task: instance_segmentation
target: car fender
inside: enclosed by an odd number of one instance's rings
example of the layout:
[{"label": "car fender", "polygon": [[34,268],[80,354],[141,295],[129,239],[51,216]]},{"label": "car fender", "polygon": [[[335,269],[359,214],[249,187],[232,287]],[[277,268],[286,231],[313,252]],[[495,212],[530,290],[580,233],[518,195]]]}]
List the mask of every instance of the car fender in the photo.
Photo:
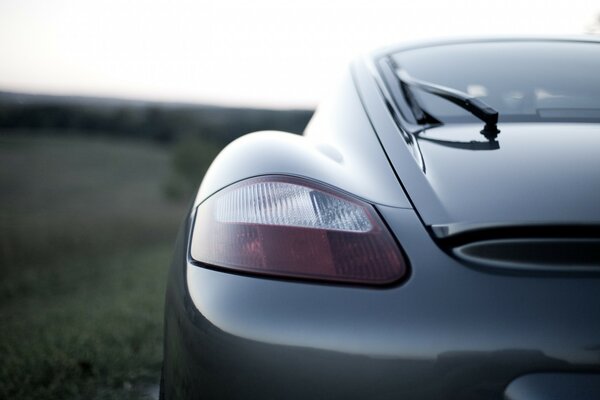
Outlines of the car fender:
[{"label": "car fender", "polygon": [[199,204],[213,193],[235,182],[256,176],[275,174],[304,177],[334,186],[371,203],[403,208],[412,208],[386,156],[365,112],[357,93],[349,71],[331,97],[320,106],[311,120],[303,135],[274,131],[264,131],[252,133],[241,137],[229,144],[216,158],[206,173],[195,201],[195,205]]}]

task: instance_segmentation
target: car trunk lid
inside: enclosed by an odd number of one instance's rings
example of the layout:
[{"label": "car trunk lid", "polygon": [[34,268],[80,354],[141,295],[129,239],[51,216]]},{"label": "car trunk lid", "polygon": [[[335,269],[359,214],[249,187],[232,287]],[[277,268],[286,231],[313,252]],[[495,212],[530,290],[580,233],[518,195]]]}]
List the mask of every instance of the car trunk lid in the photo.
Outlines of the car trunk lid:
[{"label": "car trunk lid", "polygon": [[415,206],[427,225],[460,223],[477,224],[558,224],[600,223],[600,128],[597,124],[549,123],[506,123],[499,126],[501,130],[496,142],[490,142],[479,134],[479,124],[455,124],[430,129],[418,135],[417,140],[424,162],[424,174],[427,184],[435,194],[435,201],[439,202],[437,209],[444,209],[443,213],[427,213],[427,207]]}]

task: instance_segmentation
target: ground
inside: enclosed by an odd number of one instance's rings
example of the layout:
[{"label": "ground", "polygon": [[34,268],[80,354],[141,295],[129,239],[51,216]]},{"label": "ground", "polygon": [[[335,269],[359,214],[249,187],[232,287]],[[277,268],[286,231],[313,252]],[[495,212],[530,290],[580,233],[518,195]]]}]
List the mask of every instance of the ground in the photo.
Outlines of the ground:
[{"label": "ground", "polygon": [[186,211],[188,199],[175,200],[165,195],[165,185],[171,172],[169,149],[148,142],[84,137],[53,132],[31,134],[5,131],[0,134],[0,399],[85,399],[144,398],[154,395],[159,378],[162,355],[162,327],[165,280],[177,228]]}]

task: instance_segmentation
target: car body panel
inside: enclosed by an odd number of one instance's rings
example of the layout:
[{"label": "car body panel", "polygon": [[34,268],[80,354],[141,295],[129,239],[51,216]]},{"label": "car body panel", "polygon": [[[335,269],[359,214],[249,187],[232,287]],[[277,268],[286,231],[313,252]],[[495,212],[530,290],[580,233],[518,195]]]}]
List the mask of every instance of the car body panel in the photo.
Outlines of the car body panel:
[{"label": "car body panel", "polygon": [[417,140],[422,153],[425,167],[424,177],[446,212],[446,221],[437,221],[422,212],[424,220],[430,225],[448,221],[457,222],[513,222],[518,221],[522,224],[543,222],[550,223],[589,223],[600,222],[600,182],[598,175],[600,160],[598,153],[600,146],[600,129],[597,124],[571,123],[504,123],[499,125],[498,148],[490,151],[476,151],[453,147],[457,143],[469,143],[473,141],[486,141],[479,133],[482,124],[459,124],[430,129],[418,135]]},{"label": "car body panel", "polygon": [[575,277],[567,279],[545,276],[502,275],[465,267],[450,258],[432,242],[413,210],[378,206],[378,210],[390,224],[397,239],[406,246],[408,256],[416,266],[407,282],[383,289],[374,289],[328,284],[311,284],[222,272],[211,267],[194,265],[184,255],[189,251],[184,229],[179,241],[168,291],[169,305],[166,315],[165,382],[171,392],[167,398],[332,398],[500,399],[506,386],[517,376],[538,371],[599,373],[600,348],[598,344],[600,297],[600,280]]},{"label": "car body panel", "polygon": [[589,400],[596,400],[600,398],[600,379],[598,375],[594,374],[579,374],[537,373],[520,377],[514,380],[507,388],[505,392],[505,400],[555,400],[566,399]]},{"label": "car body panel", "polygon": [[372,203],[407,208],[411,206],[390,166],[381,146],[374,134],[373,129],[365,115],[348,71],[332,97],[323,104],[312,119],[303,136],[280,132],[259,132],[243,136],[231,143],[218,155],[205,175],[195,202],[197,205],[208,196],[228,185],[249,177],[264,175],[283,175],[304,176],[336,187]]},{"label": "car body panel", "polygon": [[400,127],[390,111],[392,106],[388,100],[389,94],[386,94],[383,81],[377,78],[377,68],[374,61],[368,56],[355,61],[352,65],[352,70],[355,84],[365,110],[390,163],[398,175],[400,182],[406,193],[410,193],[409,199],[413,205],[418,204],[417,210],[421,218],[423,213],[431,220],[441,223],[448,223],[453,222],[448,219],[448,214],[437,195],[425,177],[422,162],[422,156],[414,140]]},{"label": "car body panel", "polygon": [[[481,139],[475,124],[448,125],[410,134],[394,117],[385,87],[377,74],[376,57],[356,60],[331,101],[321,106],[303,136],[272,132],[250,134],[230,144],[212,164],[179,234],[169,275],[165,312],[164,399],[214,398],[219,399],[435,399],[500,400],[511,383],[535,373],[584,374],[592,380],[600,379],[600,274],[493,269],[464,262],[440,245],[439,231],[449,235],[484,223],[577,222],[598,217],[597,178],[599,162],[594,156],[595,126],[568,124],[570,134],[560,135],[567,126],[506,124],[498,138],[499,148],[488,151],[470,151],[459,147]],[[190,256],[190,241],[196,208],[210,195],[235,182],[260,175],[292,175],[321,182],[372,203],[403,250],[409,264],[409,277],[382,287],[316,282],[254,275],[196,262]],[[534,159],[550,153],[558,155],[550,163]],[[518,179],[504,166],[524,168]]]}]

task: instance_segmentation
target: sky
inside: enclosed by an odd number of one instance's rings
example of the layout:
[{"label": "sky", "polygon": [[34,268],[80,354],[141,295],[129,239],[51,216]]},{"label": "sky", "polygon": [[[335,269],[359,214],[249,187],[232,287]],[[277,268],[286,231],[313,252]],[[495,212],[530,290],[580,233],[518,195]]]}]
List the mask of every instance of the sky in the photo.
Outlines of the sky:
[{"label": "sky", "polygon": [[153,100],[210,103],[228,105],[278,107],[314,107],[336,81],[350,60],[370,50],[392,44],[425,39],[501,35],[579,35],[591,29],[600,14],[600,2],[584,0],[552,1],[531,0],[509,1],[428,0],[400,1],[306,0],[302,1],[268,0],[163,1],[157,0],[0,0],[0,90],[50,94],[86,95]]}]

